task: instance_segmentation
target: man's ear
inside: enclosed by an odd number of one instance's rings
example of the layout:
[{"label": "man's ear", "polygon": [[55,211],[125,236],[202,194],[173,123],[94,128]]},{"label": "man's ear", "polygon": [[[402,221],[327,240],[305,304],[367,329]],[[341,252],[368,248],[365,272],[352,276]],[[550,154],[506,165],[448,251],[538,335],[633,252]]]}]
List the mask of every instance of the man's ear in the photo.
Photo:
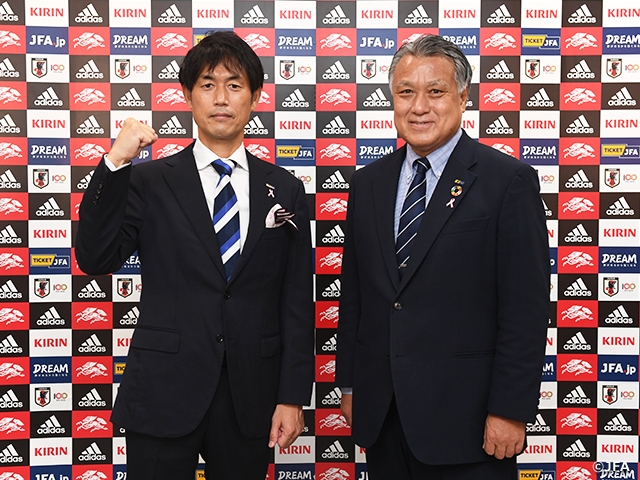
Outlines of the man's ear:
[{"label": "man's ear", "polygon": [[253,112],[257,106],[261,97],[262,88],[258,88],[252,95],[251,110]]},{"label": "man's ear", "polygon": [[182,86],[182,89],[185,100],[190,109],[192,108],[192,105],[191,92],[186,86]]},{"label": "man's ear", "polygon": [[469,95],[469,86],[467,86],[460,94],[460,99],[463,113],[466,109],[467,102]]}]

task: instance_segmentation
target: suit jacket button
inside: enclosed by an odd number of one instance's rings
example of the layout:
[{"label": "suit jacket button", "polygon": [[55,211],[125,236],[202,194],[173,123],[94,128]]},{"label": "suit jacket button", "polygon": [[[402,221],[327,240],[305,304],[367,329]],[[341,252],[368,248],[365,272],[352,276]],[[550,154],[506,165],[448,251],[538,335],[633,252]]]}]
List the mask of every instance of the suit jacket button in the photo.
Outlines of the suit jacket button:
[{"label": "suit jacket button", "polygon": [[395,302],[393,306],[395,310],[401,310],[402,308],[402,304],[398,302]]},{"label": "suit jacket button", "polygon": [[216,340],[218,343],[222,343],[224,340],[224,336],[222,334],[218,334],[216,337]]},{"label": "suit jacket button", "polygon": [[225,292],[224,295],[224,299],[228,299],[231,298],[231,294],[229,292]]}]

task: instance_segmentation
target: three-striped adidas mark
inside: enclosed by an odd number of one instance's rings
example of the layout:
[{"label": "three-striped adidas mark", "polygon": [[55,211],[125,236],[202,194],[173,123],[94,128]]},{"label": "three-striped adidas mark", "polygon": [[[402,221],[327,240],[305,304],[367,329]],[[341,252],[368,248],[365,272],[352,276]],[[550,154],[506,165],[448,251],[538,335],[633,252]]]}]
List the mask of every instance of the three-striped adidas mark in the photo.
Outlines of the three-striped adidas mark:
[{"label": "three-striped adidas mark", "polygon": [[592,79],[596,78],[596,74],[591,70],[585,59],[583,59],[570,69],[570,70],[567,74],[567,79]]},{"label": "three-striped adidas mark", "polygon": [[250,120],[244,128],[245,135],[269,135],[269,130],[265,126],[259,117],[256,115]]},{"label": "three-striped adidas mark", "polygon": [[178,8],[175,3],[174,3],[162,13],[158,19],[158,23],[165,24],[182,24],[186,23],[186,18],[182,14]]},{"label": "three-striped adidas mark", "polygon": [[612,96],[608,102],[608,106],[636,106],[637,102],[631,95],[629,91],[625,85],[617,92]]},{"label": "three-striped adidas mark", "polygon": [[39,95],[38,95],[34,101],[34,105],[39,106],[45,106],[58,107],[63,106],[63,101],[61,100],[52,86],[49,86],[48,88]]},{"label": "three-striped adidas mark", "polygon": [[624,416],[622,411],[615,416],[608,422],[604,425],[604,430],[608,432],[628,432],[632,431],[632,428],[627,421]]},{"label": "three-striped adidas mark", "polygon": [[499,7],[492,13],[490,15],[487,19],[487,23],[492,24],[511,24],[515,23],[515,19],[508,10],[507,6],[504,3]]},{"label": "three-striped adidas mark", "polygon": [[44,422],[39,427],[36,432],[41,435],[46,435],[65,434],[66,430],[60,423],[54,413]]},{"label": "three-striped adidas mark", "polygon": [[103,461],[107,459],[106,455],[103,454],[96,442],[91,443],[86,449],[82,451],[78,457],[78,460],[84,462],[94,462]]},{"label": "three-striped adidas mark", "polygon": [[104,79],[104,74],[102,73],[93,59],[91,59],[82,67],[79,70],[76,74],[76,79]]},{"label": "three-striped adidas mark", "polygon": [[349,455],[344,449],[339,440],[337,440],[327,447],[321,455],[323,459],[349,459]]},{"label": "three-striped adidas mark", "polygon": [[54,306],[52,306],[40,316],[36,322],[37,326],[61,326],[65,325],[65,321],[57,311]]},{"label": "three-striped adidas mark", "polygon": [[140,96],[135,87],[133,87],[128,91],[118,100],[117,105],[123,107],[145,107],[146,103]]},{"label": "three-striped adidas mark", "polygon": [[487,127],[486,132],[487,134],[496,135],[508,135],[513,134],[513,128],[511,128],[505,117],[501,114],[498,118]]},{"label": "three-striped adidas mark", "polygon": [[429,16],[423,5],[420,5],[407,15],[404,21],[405,24],[410,25],[430,25],[433,23],[433,19]]},{"label": "three-striped adidas mark", "polygon": [[78,294],[78,298],[83,298],[81,299],[90,298],[106,298],[106,293],[102,291],[99,285],[95,279],[93,279],[86,285],[82,288]]},{"label": "three-striped adidas mark", "polygon": [[609,206],[605,213],[612,216],[630,216],[634,215],[635,211],[629,204],[625,197],[621,196],[616,202]]},{"label": "three-striped adidas mark", "polygon": [[327,68],[323,74],[322,78],[326,80],[349,80],[351,77],[344,67],[340,60],[336,60],[329,68]]},{"label": "three-striped adidas mark", "polygon": [[7,0],[0,5],[0,22],[16,22],[19,20],[19,16],[15,14]]},{"label": "three-striped adidas mark", "polygon": [[65,215],[65,211],[58,204],[54,197],[50,197],[47,201],[38,208],[35,213],[36,216],[47,217],[60,217]]},{"label": "three-striped adidas mark", "polygon": [[159,130],[159,133],[163,135],[187,135],[187,130],[183,126],[176,115],[173,115],[163,124]]},{"label": "three-striped adidas mark", "polygon": [[589,134],[594,132],[594,129],[590,125],[585,116],[581,114],[578,118],[573,121],[566,129],[566,132],[570,134]]},{"label": "three-striped adidas mark", "polygon": [[323,134],[328,135],[350,135],[350,130],[345,124],[340,116],[341,115],[337,115],[327,124],[326,124],[322,131]]},{"label": "three-striped adidas mark", "polygon": [[488,79],[497,80],[511,80],[515,78],[515,76],[510,70],[505,60],[500,60],[495,66],[490,69],[486,76]]},{"label": "three-striped adidas mark", "polygon": [[345,235],[340,225],[335,225],[331,230],[324,235],[322,239],[322,243],[327,244],[343,244]]},{"label": "three-striped adidas mark", "polygon": [[586,3],[585,3],[572,13],[566,21],[570,24],[596,24],[597,20],[590,11]]},{"label": "three-striped adidas mark", "polygon": [[180,67],[176,60],[173,60],[163,68],[158,74],[158,78],[162,80],[178,80],[179,71]]},{"label": "three-striped adidas mark", "polygon": [[22,187],[22,185],[15,177],[10,169],[7,169],[0,177],[0,188],[5,189],[18,189]]},{"label": "three-striped adidas mark", "polygon": [[604,322],[608,324],[626,324],[628,325],[633,324],[633,319],[627,312],[623,305],[619,305],[619,306],[606,317],[605,316]]},{"label": "three-striped adidas mark", "polygon": [[527,106],[532,107],[554,107],[554,102],[549,96],[547,92],[543,86],[527,101]]},{"label": "three-striped adidas mark", "polygon": [[382,89],[378,87],[375,91],[370,94],[363,102],[363,107],[390,107],[391,103],[386,97]]},{"label": "three-striped adidas mark", "polygon": [[78,181],[77,188],[80,190],[86,190],[95,171],[96,170],[92,170],[81,179]]},{"label": "three-striped adidas mark", "polygon": [[83,407],[97,408],[98,407],[106,407],[107,403],[100,395],[96,388],[94,387],[81,398],[78,403],[78,406]]},{"label": "three-striped adidas mark", "polygon": [[336,298],[340,297],[341,293],[341,284],[340,279],[335,279],[331,284],[326,287],[322,293],[322,297],[327,298]]},{"label": "three-striped adidas mark", "polygon": [[0,453],[0,463],[3,464],[19,463],[23,462],[23,457],[21,456],[13,445],[14,444],[8,444]]},{"label": "three-striped adidas mark", "polygon": [[75,18],[75,23],[103,23],[103,19],[92,3],[90,3],[80,12],[79,12]]},{"label": "three-striped adidas mark", "polygon": [[2,117],[0,119],[0,134],[21,134],[21,128],[15,123],[9,112]]},{"label": "three-striped adidas mark", "polygon": [[322,405],[329,406],[339,406],[341,402],[341,398],[342,396],[341,391],[339,387],[335,387],[327,393],[321,401]]},{"label": "three-striped adidas mark", "polygon": [[529,433],[547,433],[551,431],[551,427],[546,423],[544,419],[539,412],[536,416],[536,421],[532,424],[528,424],[526,427],[526,431]]},{"label": "three-striped adidas mark", "polygon": [[593,238],[589,234],[582,223],[580,223],[569,232],[565,237],[565,242],[572,243],[587,243],[592,242]]},{"label": "three-striped adidas mark", "polygon": [[78,352],[83,353],[105,353],[107,350],[105,346],[101,343],[99,339],[95,333],[94,333],[84,341],[78,348]]},{"label": "three-striped adidas mark", "polygon": [[589,289],[584,282],[582,278],[579,278],[570,285],[565,289],[564,295],[570,297],[591,297],[593,293]]},{"label": "three-striped adidas mark", "polygon": [[0,408],[7,409],[22,408],[23,404],[12,389],[10,389],[6,392],[0,398]]},{"label": "three-striped adidas mark", "polygon": [[15,79],[20,77],[20,73],[13,65],[10,59],[7,56],[0,64],[0,78],[11,78]]},{"label": "three-striped adidas mark", "polygon": [[310,106],[309,102],[305,98],[299,88],[296,88],[293,92],[284,99],[281,105],[286,108],[306,108]]},{"label": "three-striped adidas mark", "polygon": [[136,325],[139,317],[139,311],[137,306],[133,306],[119,321],[120,325],[125,326]]},{"label": "three-striped adidas mark", "polygon": [[340,5],[337,5],[331,10],[326,14],[322,21],[323,24],[328,25],[348,25],[351,23],[351,19],[347,16]]},{"label": "three-striped adidas mark", "polygon": [[578,332],[567,340],[563,348],[566,350],[574,351],[576,350],[587,351],[592,349],[591,345],[587,341],[582,332]]},{"label": "three-striped adidas mark", "polygon": [[322,351],[325,352],[336,352],[337,350],[337,333],[336,333],[325,342],[322,347]]},{"label": "three-striped adidas mark", "polygon": [[11,279],[8,279],[0,288],[0,299],[22,299],[22,293],[18,291],[15,285]]},{"label": "three-striped adidas mark", "polygon": [[83,135],[100,135],[104,134],[104,130],[101,126],[97,120],[94,115],[90,115],[85,121],[80,124],[76,130],[76,133]]},{"label": "three-striped adidas mark", "polygon": [[17,343],[13,335],[9,334],[5,339],[0,342],[0,354],[20,354],[23,352],[23,348]]},{"label": "three-striped adidas mark", "polygon": [[568,458],[590,458],[591,454],[585,447],[581,440],[582,439],[578,439],[567,447],[563,453],[563,457]]},{"label": "three-striped adidas mark", "polygon": [[337,169],[332,175],[323,182],[322,187],[324,189],[340,189],[344,190],[349,188],[349,183],[345,179],[341,172]]},{"label": "three-striped adidas mark", "polygon": [[257,3],[250,9],[246,12],[240,20],[240,23],[248,25],[269,25],[269,20],[264,14]]},{"label": "three-striped adidas mark", "polygon": [[583,389],[581,385],[578,385],[566,395],[563,400],[563,404],[569,404],[573,405],[577,404],[586,405],[591,405],[591,400],[586,394]]},{"label": "three-striped adidas mark", "polygon": [[566,181],[565,186],[567,188],[593,188],[593,183],[589,179],[583,169],[581,169]]}]

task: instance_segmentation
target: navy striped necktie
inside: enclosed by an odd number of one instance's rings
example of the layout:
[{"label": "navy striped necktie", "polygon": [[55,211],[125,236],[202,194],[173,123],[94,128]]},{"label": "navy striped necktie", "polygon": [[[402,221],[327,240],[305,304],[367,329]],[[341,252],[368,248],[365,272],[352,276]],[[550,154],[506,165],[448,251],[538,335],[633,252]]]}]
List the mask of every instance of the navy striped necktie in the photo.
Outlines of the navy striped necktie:
[{"label": "navy striped necktie", "polygon": [[413,165],[416,171],[404,201],[399,222],[398,233],[396,240],[396,253],[398,269],[401,279],[411,253],[412,244],[417,234],[421,219],[426,209],[426,172],[431,166],[426,158],[420,158],[415,160]]},{"label": "navy striped necktie", "polygon": [[216,187],[214,205],[213,224],[220,248],[220,252],[226,275],[228,282],[240,254],[240,233],[239,210],[237,198],[230,181],[230,177],[232,173],[232,166],[222,160],[219,159],[212,162],[212,166],[220,174],[220,178]]}]

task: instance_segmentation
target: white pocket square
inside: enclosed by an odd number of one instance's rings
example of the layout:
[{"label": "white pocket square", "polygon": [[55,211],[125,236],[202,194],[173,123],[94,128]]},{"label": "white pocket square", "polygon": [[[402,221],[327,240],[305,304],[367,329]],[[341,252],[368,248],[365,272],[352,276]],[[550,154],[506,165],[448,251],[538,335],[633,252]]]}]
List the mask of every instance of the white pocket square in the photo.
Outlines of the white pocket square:
[{"label": "white pocket square", "polygon": [[297,230],[299,229],[291,219],[295,216],[295,213],[289,212],[278,203],[276,203],[270,210],[266,217],[265,222],[265,228],[276,228],[281,226],[286,223],[290,223]]}]

